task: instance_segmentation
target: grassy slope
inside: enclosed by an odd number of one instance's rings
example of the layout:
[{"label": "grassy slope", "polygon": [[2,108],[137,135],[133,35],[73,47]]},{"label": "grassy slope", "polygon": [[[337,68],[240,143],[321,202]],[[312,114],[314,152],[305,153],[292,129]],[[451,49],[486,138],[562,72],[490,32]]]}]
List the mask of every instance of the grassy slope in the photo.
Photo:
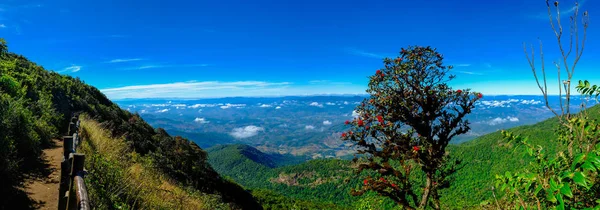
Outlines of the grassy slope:
[{"label": "grassy slope", "polygon": [[[222,149],[217,152],[209,149],[209,160],[216,170],[223,174],[231,177],[236,181],[251,188],[264,188],[273,190],[289,197],[303,199],[312,199],[323,202],[332,202],[341,206],[353,206],[348,203],[363,202],[358,198],[353,198],[347,193],[351,188],[360,185],[359,180],[350,170],[350,162],[341,160],[313,160],[305,163],[272,169],[255,162],[240,154],[239,149]],[[520,150],[505,146],[500,132],[495,132],[480,137],[471,141],[457,145],[451,145],[448,149],[451,155],[462,159],[464,167],[451,177],[455,180],[449,188],[442,191],[442,204],[447,208],[478,208],[481,202],[492,198],[491,188],[496,174],[502,174],[506,171],[515,171],[523,169],[528,163],[528,157]],[[555,117],[536,124],[516,127],[509,130],[515,133],[530,137],[532,143],[541,145],[552,153],[556,148],[554,129],[558,124]],[[283,175],[288,177],[291,173],[298,181],[299,185],[289,185],[270,181]],[[591,117],[600,120],[600,105],[587,109]],[[223,163],[227,163],[226,167],[221,167]],[[350,178],[345,181],[341,177]]]},{"label": "grassy slope", "polygon": [[[86,181],[93,206],[100,209],[111,208],[171,209],[180,209],[184,208],[199,209],[230,209],[231,207],[221,202],[219,195],[211,195],[180,186],[159,171],[153,169],[151,159],[143,157],[127,148],[126,142],[122,139],[116,139],[111,137],[108,130],[104,129],[99,123],[86,116],[81,116],[81,135],[83,140],[78,152],[86,155],[86,168],[89,172]],[[131,203],[135,205],[127,205]]]}]

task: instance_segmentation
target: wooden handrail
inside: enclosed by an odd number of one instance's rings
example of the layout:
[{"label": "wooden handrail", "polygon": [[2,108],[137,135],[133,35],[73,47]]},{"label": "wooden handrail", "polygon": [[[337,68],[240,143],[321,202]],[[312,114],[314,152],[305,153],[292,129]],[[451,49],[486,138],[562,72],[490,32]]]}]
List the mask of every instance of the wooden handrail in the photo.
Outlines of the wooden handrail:
[{"label": "wooden handrail", "polygon": [[76,152],[81,140],[79,133],[80,122],[77,115],[70,119],[67,135],[69,136],[63,136],[63,160],[61,166],[61,179],[59,191],[59,210],[68,209],[73,209],[90,210],[90,203],[84,179],[86,172],[84,168],[85,155]]}]

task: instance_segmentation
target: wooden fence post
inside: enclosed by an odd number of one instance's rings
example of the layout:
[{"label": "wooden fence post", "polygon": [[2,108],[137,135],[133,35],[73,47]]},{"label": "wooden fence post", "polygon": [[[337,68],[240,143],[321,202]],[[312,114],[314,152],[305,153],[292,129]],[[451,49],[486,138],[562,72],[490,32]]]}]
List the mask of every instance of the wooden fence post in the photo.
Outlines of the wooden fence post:
[{"label": "wooden fence post", "polygon": [[70,122],[69,125],[68,136],[71,136],[77,131],[76,124],[72,122]]},{"label": "wooden fence post", "polygon": [[75,187],[76,183],[75,184],[74,179],[76,175],[80,175],[80,177],[83,171],[85,158],[84,154],[76,153],[71,153],[69,159],[72,160],[71,169],[69,175],[69,193],[67,205],[67,209],[77,209],[79,205],[78,205],[77,201],[78,201],[77,195]]}]

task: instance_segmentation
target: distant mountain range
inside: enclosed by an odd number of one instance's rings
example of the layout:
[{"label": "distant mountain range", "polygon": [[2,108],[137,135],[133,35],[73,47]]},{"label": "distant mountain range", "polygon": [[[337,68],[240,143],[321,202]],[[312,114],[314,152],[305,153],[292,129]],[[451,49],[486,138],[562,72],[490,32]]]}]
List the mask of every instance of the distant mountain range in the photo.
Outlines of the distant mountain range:
[{"label": "distant mountain range", "polygon": [[[154,127],[164,127],[170,134],[179,135],[191,139],[204,148],[220,144],[247,144],[267,153],[288,154],[313,158],[334,157],[348,157],[354,152],[338,139],[340,134],[345,128],[343,122],[351,119],[357,114],[352,111],[367,96],[296,96],[292,97],[248,98],[243,97],[233,98],[187,100],[145,99],[116,101],[120,106],[132,112],[137,112]],[[482,100],[477,102],[476,107],[468,117],[472,129],[469,133],[456,137],[452,143],[465,142],[491,132],[522,125],[533,124],[554,116],[544,105],[542,96],[485,96]],[[578,97],[573,97],[572,109],[577,110],[583,101]],[[558,96],[549,96],[549,105],[558,108]],[[590,106],[596,104],[596,101],[584,101]]]}]

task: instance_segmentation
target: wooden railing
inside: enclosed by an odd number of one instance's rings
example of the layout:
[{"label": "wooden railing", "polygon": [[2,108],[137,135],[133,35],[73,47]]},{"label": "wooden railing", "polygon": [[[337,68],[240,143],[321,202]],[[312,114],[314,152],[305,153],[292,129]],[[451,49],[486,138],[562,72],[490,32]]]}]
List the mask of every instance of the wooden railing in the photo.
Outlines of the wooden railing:
[{"label": "wooden railing", "polygon": [[58,206],[59,210],[68,209],[77,209],[86,210],[90,209],[89,200],[86,185],[85,187],[84,176],[86,172],[84,168],[85,155],[76,152],[81,140],[79,136],[79,126],[80,122],[77,115],[71,119],[68,129],[68,135],[63,137],[63,159],[61,165],[61,178],[59,190],[59,204]]}]

